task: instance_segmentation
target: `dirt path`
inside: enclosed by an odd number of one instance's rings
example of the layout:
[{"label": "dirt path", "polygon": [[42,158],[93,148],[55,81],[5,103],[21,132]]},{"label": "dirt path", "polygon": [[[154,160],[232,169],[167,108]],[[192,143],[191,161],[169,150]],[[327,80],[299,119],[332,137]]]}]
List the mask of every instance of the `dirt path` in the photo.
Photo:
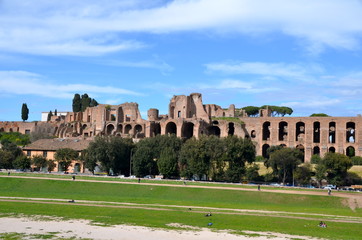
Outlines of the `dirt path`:
[{"label": "dirt path", "polygon": [[[156,186],[179,187],[197,188],[220,189],[224,190],[245,191],[258,191],[257,186],[254,188],[231,187],[225,186],[211,186],[189,185],[184,185],[180,183],[180,185],[163,183],[146,183],[141,181],[140,183],[136,182],[125,182],[113,181],[91,180],[77,179],[76,182],[93,182],[115,184],[122,184],[141,185]],[[353,210],[358,208],[362,208],[362,193],[353,193],[341,191],[333,191],[332,196],[338,197],[345,198],[345,204]],[[310,195],[327,196],[329,192],[318,190],[308,190],[310,191],[296,190],[275,188],[271,189],[270,187],[266,188],[261,187],[261,192],[267,192],[287,194]],[[0,177],[11,178],[41,179],[59,181],[73,181],[70,176],[69,179],[61,178],[34,177],[24,176],[10,176],[0,175]]]}]

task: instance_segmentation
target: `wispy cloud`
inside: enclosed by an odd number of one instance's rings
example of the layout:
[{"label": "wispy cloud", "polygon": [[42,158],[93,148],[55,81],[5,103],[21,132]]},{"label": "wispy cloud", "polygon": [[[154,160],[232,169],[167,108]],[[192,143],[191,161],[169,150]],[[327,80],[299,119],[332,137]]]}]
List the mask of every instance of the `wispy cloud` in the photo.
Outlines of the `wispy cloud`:
[{"label": "wispy cloud", "polygon": [[148,44],[127,33],[145,33],[164,34],[183,31],[207,31],[227,33],[237,33],[254,36],[259,34],[280,33],[297,38],[310,52],[317,53],[328,47],[353,50],[360,47],[360,40],[362,33],[362,3],[357,0],[315,0],[307,3],[303,0],[286,1],[280,0],[185,0],[163,1],[136,0],[116,1],[107,0],[73,1],[69,0],[57,1],[35,0],[2,0],[0,4],[0,48],[4,51],[46,55],[99,55],[108,53],[141,48]]},{"label": "wispy cloud", "polygon": [[315,72],[322,72],[322,68],[316,65],[310,66],[303,66],[300,64],[273,63],[257,62],[243,62],[229,61],[227,62],[213,63],[205,64],[207,72],[212,73],[217,72],[225,74],[234,75],[248,74],[253,75],[260,75],[271,79],[273,79],[269,77],[278,77],[298,79],[306,79],[310,73]]},{"label": "wispy cloud", "polygon": [[42,76],[38,74],[33,73],[24,71],[0,71],[0,93],[8,93],[13,94],[24,95],[28,94],[52,98],[63,98],[68,99],[73,97],[75,92],[85,92],[96,95],[97,93],[106,94],[129,95],[133,95],[138,96],[143,94],[132,91],[124,89],[111,86],[101,86],[82,84],[54,84],[48,81]]}]

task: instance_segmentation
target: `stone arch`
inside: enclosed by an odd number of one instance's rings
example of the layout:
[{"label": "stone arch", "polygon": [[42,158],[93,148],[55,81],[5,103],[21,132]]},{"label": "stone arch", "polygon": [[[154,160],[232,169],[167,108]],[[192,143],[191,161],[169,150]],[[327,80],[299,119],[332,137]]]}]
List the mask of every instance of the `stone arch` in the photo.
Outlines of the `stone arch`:
[{"label": "stone arch", "polygon": [[355,123],[353,122],[347,122],[346,125],[346,142],[350,143],[354,143],[355,141],[355,135],[356,137],[355,130]]},{"label": "stone arch", "polygon": [[313,149],[313,155],[320,155],[320,148],[317,146],[316,145]]},{"label": "stone arch", "polygon": [[287,141],[288,131],[288,123],[284,121],[280,122],[279,123],[279,141]]},{"label": "stone arch", "polygon": [[13,129],[11,128],[10,127],[9,132],[13,132]]},{"label": "stone arch", "polygon": [[182,134],[181,132],[182,137],[187,138],[187,139],[193,137],[194,129],[194,124],[190,122],[185,122],[182,126],[182,132],[181,130]]},{"label": "stone arch", "polygon": [[132,126],[129,124],[127,124],[124,128],[124,133],[126,134],[130,134],[131,129],[132,131]]},{"label": "stone arch", "polygon": [[177,127],[175,123],[173,122],[169,122],[168,124],[167,122],[166,129],[165,133],[168,134],[173,134],[177,135]]},{"label": "stone arch", "polygon": [[141,125],[137,124],[134,128],[135,134],[137,134],[142,133],[143,129]]},{"label": "stone arch", "polygon": [[262,147],[262,156],[265,158],[269,158],[269,155],[268,150],[270,147],[270,145],[266,144],[265,143]]},{"label": "stone arch", "polygon": [[336,123],[334,122],[330,122],[329,125],[329,143],[335,143],[336,141]]},{"label": "stone arch", "polygon": [[213,121],[212,122],[213,125],[218,125],[220,123],[216,120],[215,120]]},{"label": "stone arch", "polygon": [[320,122],[317,121],[313,123],[313,143],[320,143]]},{"label": "stone arch", "polygon": [[269,140],[270,138],[270,122],[266,121],[268,122],[264,122],[263,124],[262,135],[262,140]]},{"label": "stone arch", "polygon": [[233,122],[229,122],[228,125],[228,135],[229,135],[233,136],[235,131],[234,123]]},{"label": "stone arch", "polygon": [[346,148],[346,156],[351,157],[355,156],[355,148],[352,146],[350,146]]},{"label": "stone arch", "polygon": [[116,127],[112,124],[108,124],[110,125],[107,125],[106,130],[106,135],[111,135],[113,131],[115,128]]},{"label": "stone arch", "polygon": [[330,147],[328,150],[328,152],[330,152],[335,153],[336,151],[334,147]]},{"label": "stone arch", "polygon": [[305,123],[303,122],[299,122],[297,123],[296,124],[296,141],[304,141],[305,131]]},{"label": "stone arch", "polygon": [[221,133],[220,128],[216,126],[211,126],[207,128],[208,134],[209,135],[214,135],[218,137],[220,137]]}]

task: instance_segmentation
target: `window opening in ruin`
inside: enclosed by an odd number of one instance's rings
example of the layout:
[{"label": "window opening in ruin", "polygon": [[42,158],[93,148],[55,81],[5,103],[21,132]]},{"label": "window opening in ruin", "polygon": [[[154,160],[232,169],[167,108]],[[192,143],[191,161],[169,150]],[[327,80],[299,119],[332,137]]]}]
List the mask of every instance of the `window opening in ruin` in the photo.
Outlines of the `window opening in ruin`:
[{"label": "window opening in ruin", "polygon": [[10,127],[9,132],[13,132],[13,129],[11,128]]},{"label": "window opening in ruin", "polygon": [[266,144],[265,143],[262,147],[262,156],[265,158],[269,159],[269,155],[268,150],[270,147],[270,145]]},{"label": "window opening in ruin", "polygon": [[270,138],[270,122],[265,122],[263,125],[263,129],[262,140],[269,140]]},{"label": "window opening in ruin", "polygon": [[216,126],[211,126],[207,128],[208,132],[208,135],[214,135],[218,137],[220,137],[221,133],[220,128]]},{"label": "window opening in ruin", "polygon": [[355,156],[355,151],[354,147],[350,146],[348,148],[347,146],[346,152],[346,156],[351,157]]},{"label": "window opening in ruin", "polygon": [[111,114],[111,121],[116,121],[116,115],[115,114]]},{"label": "window opening in ruin", "polygon": [[304,122],[298,122],[296,125],[296,141],[304,141],[305,131],[305,126]]},{"label": "window opening in ruin", "polygon": [[87,122],[91,122],[91,116],[89,114],[87,117]]},{"label": "window opening in ruin", "polygon": [[125,120],[127,122],[129,122],[131,118],[131,115],[127,114],[126,113]]},{"label": "window opening in ruin", "polygon": [[159,123],[155,123],[153,126],[153,136],[156,136],[161,134],[161,127]]},{"label": "window opening in ruin", "polygon": [[114,125],[110,124],[107,126],[106,133],[107,135],[111,135],[113,130],[115,129]]},{"label": "window opening in ruin", "polygon": [[188,139],[192,137],[193,137],[194,128],[194,124],[190,122],[187,122],[183,124],[182,131],[182,137],[186,138],[187,139]]},{"label": "window opening in ruin", "polygon": [[215,120],[215,121],[212,122],[212,124],[217,125],[219,124],[219,122]]},{"label": "window opening in ruin", "polygon": [[84,137],[88,137],[88,133],[84,133]]},{"label": "window opening in ruin", "polygon": [[177,127],[175,123],[173,122],[169,122],[166,126],[166,132],[164,133],[169,134],[176,134],[177,136]]},{"label": "window opening in ruin", "polygon": [[334,122],[330,122],[329,125],[329,143],[335,143],[336,141],[336,123]]},{"label": "window opening in ruin", "polygon": [[130,134],[130,132],[132,128],[133,127],[129,124],[125,126],[124,131],[125,134]]},{"label": "window opening in ruin", "polygon": [[253,130],[251,132],[251,138],[255,138],[256,136],[256,132],[257,131]]},{"label": "window opening in ruin", "polygon": [[283,121],[279,123],[279,141],[287,141],[288,131],[288,123]]},{"label": "window opening in ruin", "polygon": [[320,143],[320,122],[314,122],[313,125],[313,143]]},{"label": "window opening in ruin", "polygon": [[353,122],[348,122],[346,125],[346,142],[350,143],[354,143],[355,141],[355,123]]},{"label": "window opening in ruin", "polygon": [[30,135],[30,130],[28,129],[26,129],[25,132],[26,135]]},{"label": "window opening in ruin", "polygon": [[301,144],[300,144],[295,147],[301,151],[303,155],[302,160],[303,163],[304,161],[305,149],[303,145]]},{"label": "window opening in ruin", "polygon": [[335,153],[335,148],[334,147],[330,147],[328,151],[332,153]]},{"label": "window opening in ruin", "polygon": [[228,126],[228,135],[229,135],[233,136],[235,131],[234,124],[235,123],[229,123]]},{"label": "window opening in ruin", "polygon": [[316,145],[313,149],[313,155],[320,155],[320,148],[317,146]]},{"label": "window opening in ruin", "polygon": [[142,127],[141,125],[136,125],[134,129],[135,131],[136,136],[137,134],[142,133],[143,128]]},{"label": "window opening in ruin", "polygon": [[178,118],[181,118],[181,111],[178,111]]}]

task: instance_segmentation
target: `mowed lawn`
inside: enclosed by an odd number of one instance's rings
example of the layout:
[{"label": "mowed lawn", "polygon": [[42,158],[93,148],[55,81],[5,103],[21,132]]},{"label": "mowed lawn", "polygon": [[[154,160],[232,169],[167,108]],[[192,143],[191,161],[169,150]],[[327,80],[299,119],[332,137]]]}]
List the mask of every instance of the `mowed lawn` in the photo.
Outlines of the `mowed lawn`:
[{"label": "mowed lawn", "polygon": [[[336,215],[346,218],[362,217],[362,209],[357,209],[353,211],[345,204],[342,198],[330,196],[319,196],[287,194],[230,190],[192,188],[191,186],[180,187],[154,186],[139,184],[103,183],[38,179],[12,178],[0,178],[0,196],[31,198],[66,199],[101,201],[112,202],[148,204],[179,205],[186,206],[181,208],[169,207],[170,211],[128,208],[118,208],[102,206],[80,206],[65,202],[65,205],[23,202],[8,202],[0,201],[0,212],[5,216],[12,214],[41,215],[80,219],[87,219],[104,224],[130,224],[146,226],[167,228],[169,223],[178,223],[200,227],[206,227],[209,220],[213,222],[212,229],[228,229],[238,231],[250,230],[255,231],[268,231],[333,239],[361,239],[362,223],[352,223],[328,221],[332,217],[323,217],[321,214]],[[189,210],[187,206],[196,206],[208,208],[221,208],[277,211],[288,212],[277,216],[272,214],[259,216],[255,215],[231,214],[215,214],[210,218],[204,217],[204,214],[195,209]],[[316,225],[325,218],[328,224],[328,229],[321,229]],[[293,213],[305,213],[297,215]],[[316,216],[312,214],[320,214]]]}]

